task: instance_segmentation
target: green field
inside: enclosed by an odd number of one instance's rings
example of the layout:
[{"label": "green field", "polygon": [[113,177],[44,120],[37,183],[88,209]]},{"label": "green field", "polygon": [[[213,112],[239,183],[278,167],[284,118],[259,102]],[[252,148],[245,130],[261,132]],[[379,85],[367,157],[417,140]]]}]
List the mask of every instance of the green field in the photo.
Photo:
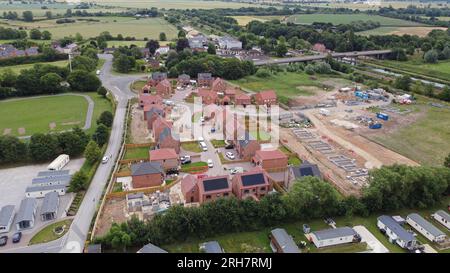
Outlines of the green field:
[{"label": "green field", "polygon": [[[75,126],[84,127],[88,103],[85,98],[71,94],[64,94],[66,95],[39,97],[23,98],[0,101],[0,134],[8,133],[17,136],[27,136],[36,133],[54,132],[68,130]],[[86,131],[92,134],[96,128],[96,121],[102,112],[107,110],[112,112],[112,107],[110,101],[99,96],[95,93],[84,93],[92,98],[94,102],[94,110],[91,128]],[[56,126],[51,130],[50,123],[55,123]],[[19,133],[19,128],[25,128],[22,130]]]},{"label": "green field", "polygon": [[[217,240],[227,253],[246,252],[271,252],[268,235],[273,228],[285,228],[288,233],[293,237],[296,243],[307,240],[302,231],[302,226],[305,222],[310,226],[312,231],[329,228],[322,219],[317,219],[308,221],[300,221],[292,223],[287,223],[255,231],[232,233],[201,239],[189,239],[185,242],[162,246],[162,248],[170,252],[199,252],[199,244],[208,241]],[[405,251],[396,245],[391,244],[387,239],[378,229],[376,225],[377,217],[382,214],[378,214],[367,217],[341,217],[333,218],[338,226],[350,226],[363,225],[385,246],[392,252],[397,253],[404,253]],[[358,252],[364,250],[364,244],[356,244],[318,249],[312,244],[308,243],[307,248],[302,252],[319,252],[323,253],[328,252]],[[426,218],[438,209],[446,209],[447,204],[450,200],[447,196],[440,205],[434,208],[422,210],[415,210],[407,209],[389,213],[389,215],[400,215],[404,217],[411,212],[418,212]],[[450,235],[450,232],[433,220],[428,219],[443,231]],[[426,240],[423,236],[419,235],[418,238],[420,242],[425,243],[433,244]],[[449,249],[443,252],[450,252]]]},{"label": "green field", "polygon": [[73,17],[73,19],[92,19],[99,20],[99,22],[77,21],[74,23],[60,24],[56,24],[54,20],[45,20],[29,23],[18,21],[3,21],[5,27],[23,28],[27,29],[38,28],[42,31],[47,30],[52,33],[52,38],[57,39],[72,35],[73,37],[76,33],[80,33],[84,38],[88,38],[97,36],[104,31],[108,31],[114,36],[121,34],[125,37],[134,37],[137,39],[142,39],[146,38],[153,39],[159,39],[159,33],[164,31],[169,40],[176,37],[177,29],[162,18],[144,18],[138,19],[130,17],[114,17],[82,17],[81,18]]},{"label": "green field", "polygon": [[28,69],[32,68],[35,64],[47,64],[56,66],[60,67],[64,67],[68,65],[68,60],[60,60],[62,61],[48,62],[44,62],[28,64],[19,65],[9,66],[0,67],[0,73],[5,72],[3,71],[9,69],[16,73],[20,73],[21,70]]},{"label": "green field", "polygon": [[421,24],[415,22],[392,18],[385,17],[377,15],[357,14],[300,14],[298,15],[294,15],[288,18],[287,21],[298,24],[311,24],[315,22],[331,23],[335,25],[340,24],[348,24],[352,22],[359,21],[368,21],[379,22],[383,26],[417,26]]},{"label": "green field", "polygon": [[342,8],[354,9],[363,10],[377,10],[381,7],[387,7],[391,6],[396,9],[401,8],[405,8],[411,5],[418,7],[424,8],[429,6],[434,7],[446,7],[448,6],[447,2],[443,1],[424,2],[416,1],[380,1],[369,3],[360,1],[362,2],[344,2],[322,3],[308,3],[302,4],[302,6],[319,7]]},{"label": "green field", "polygon": [[[370,136],[370,138],[399,153],[423,165],[433,165],[442,166],[444,159],[450,152],[450,108],[440,108],[430,106],[428,103],[430,100],[420,96],[418,105],[404,106],[406,108],[416,109],[425,113],[425,114],[412,124],[398,130],[392,133],[374,136]],[[450,104],[445,104],[449,107]]]},{"label": "green field", "polygon": [[126,151],[124,156],[123,159],[138,159],[147,158],[149,157],[149,153],[150,147],[139,147],[135,148],[126,148]]},{"label": "green field", "polygon": [[370,61],[375,64],[395,69],[426,76],[441,79],[446,81],[450,81],[450,60],[440,61],[435,64],[424,63],[422,57],[419,55],[415,55],[414,57],[410,57],[408,61],[403,62],[397,61],[385,60],[381,61],[377,60]]}]

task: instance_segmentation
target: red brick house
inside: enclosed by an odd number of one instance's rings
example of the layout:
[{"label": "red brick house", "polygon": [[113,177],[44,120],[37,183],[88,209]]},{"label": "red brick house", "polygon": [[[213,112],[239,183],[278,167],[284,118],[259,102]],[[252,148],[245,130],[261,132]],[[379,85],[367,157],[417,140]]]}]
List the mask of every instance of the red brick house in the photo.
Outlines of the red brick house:
[{"label": "red brick house", "polygon": [[159,104],[159,106],[162,102],[162,97],[158,95],[155,95],[147,93],[140,93],[139,96],[139,101],[140,107],[144,107],[146,105],[152,105]]},{"label": "red brick house", "polygon": [[147,128],[150,130],[152,130],[154,121],[159,117],[165,117],[165,111],[163,106],[159,104],[151,104],[149,105],[145,105],[144,108],[144,120],[148,121],[147,122]]},{"label": "red brick house", "polygon": [[152,162],[145,162],[141,163],[132,164],[131,167],[132,185],[134,189],[140,188],[159,186],[164,182],[164,176],[163,169],[160,163]]},{"label": "red brick house", "polygon": [[202,103],[206,105],[213,104],[217,103],[218,99],[218,97],[217,93],[212,91],[208,89],[200,88],[198,91],[198,96],[202,98]]},{"label": "red brick house", "polygon": [[228,96],[224,96],[221,100],[221,104],[224,105],[229,105],[231,104],[231,100]]},{"label": "red brick house", "polygon": [[267,91],[262,91],[254,95],[255,101],[257,105],[267,105],[269,106],[273,104],[276,104],[277,100],[277,97],[275,91],[271,90],[265,90]]},{"label": "red brick house", "polygon": [[161,149],[151,150],[149,152],[149,158],[150,162],[156,162],[160,163],[163,169],[166,170],[171,170],[176,169],[178,168],[180,163],[178,155],[174,149],[170,148],[165,148]]},{"label": "red brick house", "polygon": [[229,97],[232,100],[234,100],[236,96],[236,89],[234,88],[228,88],[224,91],[224,95]]},{"label": "red brick house", "polygon": [[271,186],[267,175],[265,171],[260,168],[256,168],[244,173],[240,173],[235,175],[232,180],[232,186],[234,195],[239,199],[254,198],[252,199],[258,200],[266,195],[271,190]]},{"label": "red brick house", "polygon": [[248,134],[247,132],[244,139],[239,139],[236,143],[236,149],[237,153],[241,159],[246,160],[251,160],[254,155],[255,155],[256,151],[261,149],[261,147],[260,143],[256,140],[254,140],[250,139]]},{"label": "red brick house", "polygon": [[164,98],[170,98],[170,97],[172,94],[172,86],[169,80],[165,79],[164,79],[157,84],[155,88],[156,92],[156,94]]},{"label": "red brick house", "polygon": [[186,74],[183,74],[179,75],[177,80],[177,84],[181,86],[185,86],[189,84],[190,82],[190,76]]},{"label": "red brick house", "polygon": [[238,105],[243,105],[244,107],[251,104],[251,97],[246,94],[243,93],[238,95],[235,98],[235,104]]},{"label": "red brick house", "polygon": [[152,73],[151,77],[147,84],[153,87],[155,86],[162,81],[167,79],[167,73],[161,72],[156,72]]},{"label": "red brick house", "polygon": [[212,85],[213,79],[212,74],[210,73],[198,73],[197,78],[197,85],[199,86],[203,86],[210,87]]},{"label": "red brick house", "polygon": [[228,197],[232,195],[232,186],[229,180],[228,175],[223,175],[225,176],[220,176],[201,178],[198,183],[199,193],[199,202],[201,203],[213,200],[224,197]]},{"label": "red brick house", "polygon": [[181,182],[181,191],[184,197],[185,201],[185,203],[198,203],[199,201],[199,194],[198,179],[193,175],[189,174],[182,178]]},{"label": "red brick house", "polygon": [[217,93],[218,92],[224,93],[227,87],[227,85],[224,80],[218,77],[212,82],[211,87],[211,89],[212,91]]},{"label": "red brick house", "polygon": [[165,127],[160,133],[158,139],[157,145],[155,146],[159,149],[163,149],[167,148],[174,149],[178,155],[180,153],[180,149],[181,145],[179,138],[175,137],[172,133],[172,129],[167,127]]},{"label": "red brick house", "polygon": [[288,165],[288,156],[284,153],[278,150],[266,151],[265,151],[260,150],[256,151],[255,155],[252,160],[256,165],[261,167],[262,168],[267,171],[279,170],[280,171],[286,169]]},{"label": "red brick house", "polygon": [[168,121],[164,118],[160,116],[158,116],[153,123],[152,130],[153,137],[156,143],[157,141],[158,143],[160,134],[164,128],[168,128],[171,129],[172,127],[172,123]]}]

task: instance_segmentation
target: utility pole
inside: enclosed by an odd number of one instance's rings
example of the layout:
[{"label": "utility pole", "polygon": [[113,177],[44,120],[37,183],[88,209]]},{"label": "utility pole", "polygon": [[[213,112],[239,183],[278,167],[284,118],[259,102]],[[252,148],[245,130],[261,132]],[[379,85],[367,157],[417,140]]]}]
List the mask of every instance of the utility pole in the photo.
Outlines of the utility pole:
[{"label": "utility pole", "polygon": [[69,64],[70,72],[72,72],[72,66],[71,61],[72,57],[72,53],[68,53],[69,59]]}]

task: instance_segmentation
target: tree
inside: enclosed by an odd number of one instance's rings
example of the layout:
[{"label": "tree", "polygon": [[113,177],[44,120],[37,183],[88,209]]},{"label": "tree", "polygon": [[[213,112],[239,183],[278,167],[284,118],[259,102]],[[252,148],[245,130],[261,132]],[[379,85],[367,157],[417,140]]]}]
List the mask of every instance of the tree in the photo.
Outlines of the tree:
[{"label": "tree", "polygon": [[186,38],[186,33],[182,30],[181,29],[178,33],[177,37],[180,38]]},{"label": "tree", "polygon": [[31,136],[29,146],[29,151],[31,158],[35,161],[40,162],[49,160],[54,159],[55,156],[60,153],[60,150],[58,140],[56,136],[51,134],[44,134],[38,133]]},{"label": "tree", "polygon": [[105,99],[107,95],[107,91],[108,92],[106,88],[102,86],[100,86],[97,90],[97,94],[103,96]]},{"label": "tree", "polygon": [[70,182],[69,189],[70,192],[78,192],[82,190],[86,190],[88,181],[88,176],[82,171],[77,171],[72,177]]},{"label": "tree", "polygon": [[285,56],[285,55],[288,51],[287,47],[285,43],[279,43],[276,47],[275,49],[276,53],[276,54],[278,57],[282,57]]},{"label": "tree", "polygon": [[134,57],[125,55],[126,54],[121,54],[117,57],[114,57],[113,66],[115,70],[121,73],[127,73],[133,69],[135,65],[135,61],[136,62]]},{"label": "tree", "polygon": [[92,58],[92,56],[86,56],[82,55],[80,56],[76,56],[72,61],[72,69],[75,70],[84,70],[90,72],[95,70],[97,66],[97,58]]},{"label": "tree", "polygon": [[109,111],[106,111],[102,112],[97,122],[98,125],[102,124],[110,128],[112,126],[113,122],[113,114]]},{"label": "tree", "polygon": [[72,131],[73,132],[63,132],[59,134],[58,133],[57,139],[58,137],[59,146],[62,150],[62,152],[71,156],[77,156],[82,154],[84,150],[86,145],[85,140],[81,138],[78,134]]},{"label": "tree", "polygon": [[432,45],[430,43],[426,42],[422,44],[421,49],[423,52],[426,52],[432,49]]},{"label": "tree", "polygon": [[12,70],[8,68],[6,69],[5,69],[0,77],[0,85],[4,87],[14,87],[16,84],[18,75]]},{"label": "tree", "polygon": [[450,152],[445,159],[444,162],[444,166],[448,168],[450,168]]},{"label": "tree", "polygon": [[61,81],[62,83],[62,77],[55,73],[48,73],[46,74],[40,78],[40,84],[43,91],[50,93],[58,93],[62,91]]},{"label": "tree", "polygon": [[150,53],[153,55],[154,55],[154,54],[159,47],[159,45],[158,41],[154,40],[151,40],[146,43],[146,48],[148,48]]},{"label": "tree", "polygon": [[407,75],[404,75],[400,77],[397,77],[394,84],[396,88],[406,90],[404,91],[408,91],[410,90],[410,86],[412,82],[411,78]]},{"label": "tree", "polygon": [[101,156],[101,152],[100,148],[96,142],[92,140],[86,145],[84,152],[84,155],[87,161],[92,164],[99,160]]},{"label": "tree", "polygon": [[0,163],[15,163],[26,159],[28,153],[27,146],[24,142],[20,141],[17,137],[11,136],[0,136]]},{"label": "tree", "polygon": [[430,50],[425,53],[423,58],[426,63],[437,63],[438,59],[438,54],[436,50]]},{"label": "tree", "polygon": [[23,20],[27,22],[32,22],[33,20],[33,13],[30,11],[24,11],[22,14]]},{"label": "tree", "polygon": [[52,36],[52,35],[49,31],[45,30],[42,32],[42,40],[51,40]]},{"label": "tree", "polygon": [[101,124],[97,127],[97,128],[95,132],[92,137],[95,142],[100,146],[103,146],[108,140],[109,135],[109,131],[107,127],[105,125]]},{"label": "tree", "polygon": [[438,97],[439,97],[439,99],[446,101],[450,101],[450,89],[448,85],[446,85],[442,90]]},{"label": "tree", "polygon": [[159,35],[159,40],[162,41],[167,41],[167,38],[165,32],[161,32]]},{"label": "tree", "polygon": [[182,51],[186,48],[189,48],[189,44],[188,39],[184,38],[181,38],[177,40],[176,47],[176,51],[178,52]]},{"label": "tree", "polygon": [[77,42],[81,42],[83,40],[83,36],[79,33],[77,32],[75,35],[75,39]]},{"label": "tree", "polygon": [[40,30],[36,29],[32,29],[31,31],[30,29],[30,37],[31,39],[40,40],[42,37],[42,32],[41,34]]},{"label": "tree", "polygon": [[207,53],[212,55],[216,55],[216,48],[214,44],[210,43],[208,45]]},{"label": "tree", "polygon": [[70,85],[72,90],[76,91],[87,92],[93,92],[97,90],[101,85],[101,83],[97,76],[93,74],[86,71],[80,70],[74,70],[74,71],[70,73],[67,79],[67,80]]}]

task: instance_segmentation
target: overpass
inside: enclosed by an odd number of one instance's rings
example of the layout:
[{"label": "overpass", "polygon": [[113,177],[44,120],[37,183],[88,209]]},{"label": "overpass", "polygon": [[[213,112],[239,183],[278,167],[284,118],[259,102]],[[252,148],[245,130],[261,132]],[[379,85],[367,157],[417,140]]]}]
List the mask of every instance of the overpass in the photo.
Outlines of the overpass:
[{"label": "overpass", "polygon": [[258,66],[265,65],[276,64],[274,65],[281,64],[286,64],[298,62],[305,62],[321,60],[327,58],[328,55],[332,55],[330,57],[338,59],[347,57],[348,58],[354,58],[362,56],[371,56],[380,57],[391,52],[390,48],[389,50],[376,50],[364,51],[342,52],[336,52],[328,54],[321,53],[322,54],[307,56],[276,59],[258,60],[254,61],[254,65]]}]

